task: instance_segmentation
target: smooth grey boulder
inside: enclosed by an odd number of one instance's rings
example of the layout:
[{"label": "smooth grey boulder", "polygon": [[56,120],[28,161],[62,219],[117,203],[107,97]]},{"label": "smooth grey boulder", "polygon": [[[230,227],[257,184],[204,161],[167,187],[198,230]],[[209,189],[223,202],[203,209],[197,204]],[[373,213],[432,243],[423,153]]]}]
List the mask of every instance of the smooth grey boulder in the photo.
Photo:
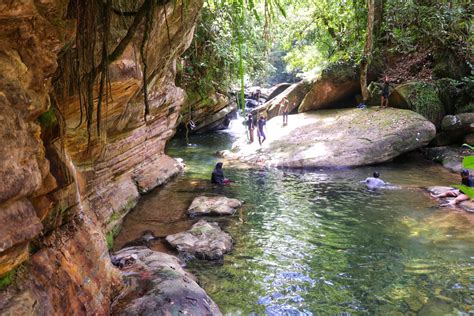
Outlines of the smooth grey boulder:
[{"label": "smooth grey boulder", "polygon": [[166,241],[169,243],[181,253],[193,256],[199,259],[210,260],[219,260],[223,258],[224,254],[230,251],[233,246],[233,241],[231,236],[220,229],[219,225],[216,223],[210,223],[204,220],[200,220],[192,226],[190,230],[180,233],[166,236]]},{"label": "smooth grey boulder", "polygon": [[237,208],[241,207],[242,203],[238,200],[229,198],[222,196],[214,196],[210,197],[204,196],[199,196],[194,199],[191,204],[187,211],[187,212],[191,217],[209,215],[233,215],[236,211]]},{"label": "smooth grey boulder", "polygon": [[425,157],[435,162],[442,164],[446,168],[454,172],[459,173],[462,168],[462,163],[465,156],[469,156],[473,154],[471,150],[467,148],[461,147],[443,146],[438,147],[428,147],[423,149],[422,152],[424,153]]},{"label": "smooth grey boulder", "polygon": [[404,153],[426,146],[434,138],[436,131],[435,126],[421,115],[409,110],[389,108],[381,110],[370,108],[366,109],[351,109],[323,110],[312,112],[289,115],[289,125],[283,126],[280,118],[274,118],[267,122],[267,140],[260,146],[257,141],[249,145],[245,138],[239,139],[233,146],[232,151],[224,153],[227,159],[234,159],[252,165],[287,168],[326,167],[330,168],[368,165],[388,161]]},{"label": "smooth grey boulder", "polygon": [[446,115],[443,119],[441,125],[442,130],[450,135],[456,136],[462,138],[462,136],[469,134],[474,133],[474,113],[462,113],[464,114],[450,115]]},{"label": "smooth grey boulder", "polygon": [[184,270],[179,259],[167,254],[151,250],[145,247],[128,247],[117,252],[112,256],[113,261],[123,263],[120,269],[126,285],[122,291],[115,299],[111,307],[111,315],[221,315],[219,308],[215,303],[197,283],[193,275]]}]

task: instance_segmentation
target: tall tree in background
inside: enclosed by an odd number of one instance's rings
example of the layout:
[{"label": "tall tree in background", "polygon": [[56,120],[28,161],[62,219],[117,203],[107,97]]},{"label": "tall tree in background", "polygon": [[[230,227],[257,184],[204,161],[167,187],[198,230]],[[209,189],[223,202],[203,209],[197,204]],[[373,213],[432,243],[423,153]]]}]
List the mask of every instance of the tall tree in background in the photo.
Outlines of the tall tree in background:
[{"label": "tall tree in background", "polygon": [[367,80],[368,68],[371,58],[373,47],[374,20],[375,18],[375,0],[367,0],[368,15],[367,20],[367,24],[366,39],[362,59],[360,65],[360,82],[362,95],[364,103],[367,102],[370,96],[367,86]]}]

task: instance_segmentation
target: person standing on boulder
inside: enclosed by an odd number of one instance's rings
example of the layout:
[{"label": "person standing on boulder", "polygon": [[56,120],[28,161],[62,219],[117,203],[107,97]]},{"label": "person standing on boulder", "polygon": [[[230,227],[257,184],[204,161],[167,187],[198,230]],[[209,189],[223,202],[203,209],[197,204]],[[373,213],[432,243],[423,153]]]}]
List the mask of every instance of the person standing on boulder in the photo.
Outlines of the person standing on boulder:
[{"label": "person standing on boulder", "polygon": [[288,123],[289,106],[289,102],[286,96],[285,96],[282,101],[282,105],[280,108],[281,111],[282,109],[283,117],[283,126],[287,125]]},{"label": "person standing on boulder", "polygon": [[266,124],[266,119],[263,117],[265,116],[260,116],[260,117],[257,123],[258,127],[258,134],[259,144],[261,145],[266,139],[266,137],[264,131],[264,127]]},{"label": "person standing on boulder", "polygon": [[382,88],[381,105],[381,109],[388,107],[388,99],[390,91],[390,86],[388,81],[388,77],[385,77],[384,79],[384,83]]},{"label": "person standing on boulder", "polygon": [[246,122],[249,135],[249,139],[250,143],[253,143],[254,139],[254,124],[252,114],[249,113],[247,117],[247,122]]},{"label": "person standing on boulder", "polygon": [[228,184],[233,181],[226,178],[225,177],[223,171],[223,163],[221,162],[217,162],[215,168],[213,171],[211,177],[211,183],[220,185],[224,185]]}]

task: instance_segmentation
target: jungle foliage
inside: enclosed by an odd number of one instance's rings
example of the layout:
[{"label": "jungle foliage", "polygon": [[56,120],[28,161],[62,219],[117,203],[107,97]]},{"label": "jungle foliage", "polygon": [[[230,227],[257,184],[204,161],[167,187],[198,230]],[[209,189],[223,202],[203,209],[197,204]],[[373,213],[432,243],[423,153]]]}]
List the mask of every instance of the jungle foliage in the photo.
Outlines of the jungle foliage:
[{"label": "jungle foliage", "polygon": [[[266,0],[255,0],[246,2],[220,2],[205,6],[191,50],[186,53],[184,65],[185,76],[203,78],[198,82],[205,85],[219,85],[223,90],[239,81],[239,55],[238,42],[239,34],[243,35],[243,57],[246,76],[255,83],[270,79],[276,69],[271,65],[283,59],[287,72],[317,72],[330,63],[344,61],[361,62],[366,39],[367,21],[367,2],[363,0],[282,0],[272,7],[282,7],[267,14],[265,10],[268,6]],[[440,59],[451,59],[469,61],[472,57],[474,44],[473,27],[473,6],[469,0],[374,0],[375,7],[374,26],[374,42],[370,61],[385,64],[399,56],[429,51],[426,55]],[[280,60],[270,60],[269,56],[281,56]],[[239,15],[243,11],[246,18],[242,20]],[[236,31],[240,26],[241,34]]]}]

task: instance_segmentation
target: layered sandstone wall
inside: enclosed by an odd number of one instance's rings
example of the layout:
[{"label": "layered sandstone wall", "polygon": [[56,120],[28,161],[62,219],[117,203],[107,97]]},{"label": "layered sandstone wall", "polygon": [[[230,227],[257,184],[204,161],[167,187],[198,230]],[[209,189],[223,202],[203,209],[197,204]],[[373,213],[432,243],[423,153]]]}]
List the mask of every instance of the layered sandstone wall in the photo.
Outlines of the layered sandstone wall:
[{"label": "layered sandstone wall", "polygon": [[[74,46],[76,20],[67,15],[71,5],[77,5],[77,1],[57,0],[42,1],[32,0],[0,2],[0,254],[0,280],[14,276],[12,284],[0,291],[0,314],[108,314],[110,299],[121,286],[121,279],[110,262],[105,235],[110,232],[137,201],[139,195],[163,183],[181,169],[177,162],[163,154],[165,143],[173,134],[181,107],[186,97],[185,92],[174,84],[176,59],[187,47],[192,39],[195,25],[203,0],[175,1],[156,7],[148,45],[147,63],[148,67],[150,112],[145,123],[143,100],[141,92],[143,75],[139,52],[140,37],[134,38],[128,45],[121,57],[110,65],[111,95],[103,112],[102,132],[100,137],[93,133],[89,144],[84,123],[78,127],[80,110],[77,92],[62,97],[54,94],[52,80],[61,80],[62,74],[56,70],[67,54],[66,46]],[[51,100],[56,100],[64,118],[64,137],[56,138],[59,115],[51,110]],[[115,16],[113,33],[124,34],[121,21]]]}]

